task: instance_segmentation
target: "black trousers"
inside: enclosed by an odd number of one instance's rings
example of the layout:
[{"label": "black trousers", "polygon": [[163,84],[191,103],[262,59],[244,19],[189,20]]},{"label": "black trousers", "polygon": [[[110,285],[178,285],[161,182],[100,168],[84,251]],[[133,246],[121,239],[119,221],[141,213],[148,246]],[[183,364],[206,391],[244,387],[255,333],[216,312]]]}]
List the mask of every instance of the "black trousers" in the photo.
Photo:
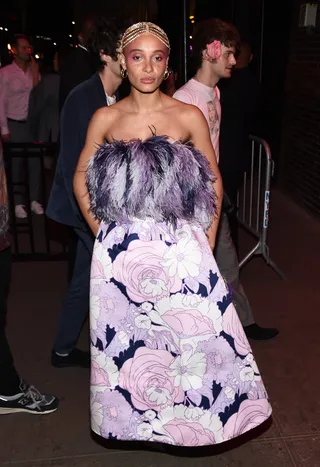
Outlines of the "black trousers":
[{"label": "black trousers", "polygon": [[0,252],[0,395],[13,395],[19,392],[20,378],[15,368],[10,348],[6,336],[7,299],[10,285],[12,260],[11,255],[11,249],[8,248]]}]

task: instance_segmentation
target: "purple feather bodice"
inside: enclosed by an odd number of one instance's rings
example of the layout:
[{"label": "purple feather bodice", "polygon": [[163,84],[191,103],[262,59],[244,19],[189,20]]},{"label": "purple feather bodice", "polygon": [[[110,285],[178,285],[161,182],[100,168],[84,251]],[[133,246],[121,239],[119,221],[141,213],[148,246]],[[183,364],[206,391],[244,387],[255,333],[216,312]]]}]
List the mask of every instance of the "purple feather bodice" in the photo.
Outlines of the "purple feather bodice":
[{"label": "purple feather bodice", "polygon": [[206,157],[191,145],[178,142],[170,143],[167,137],[159,136],[153,136],[146,140],[117,141],[104,144],[99,148],[90,161],[87,169],[86,182],[90,198],[90,209],[97,220],[107,223],[114,221],[121,223],[127,223],[134,219],[144,220],[150,218],[157,222],[167,222],[175,225],[178,218],[201,224],[206,229],[211,223],[212,217],[216,212],[216,197],[213,187],[214,178]]}]

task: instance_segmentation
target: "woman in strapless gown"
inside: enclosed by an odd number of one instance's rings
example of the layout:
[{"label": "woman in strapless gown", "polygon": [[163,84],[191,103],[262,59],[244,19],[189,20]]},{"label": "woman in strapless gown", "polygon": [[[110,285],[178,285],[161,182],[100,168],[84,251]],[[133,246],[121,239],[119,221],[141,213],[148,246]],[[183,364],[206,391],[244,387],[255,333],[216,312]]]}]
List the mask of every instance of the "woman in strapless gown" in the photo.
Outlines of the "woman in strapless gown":
[{"label": "woman in strapless gown", "polygon": [[152,23],[140,23],[128,29],[122,38],[120,60],[123,75],[126,69],[132,88],[130,96],[111,107],[98,110],[89,127],[85,148],[80,158],[74,181],[75,195],[82,211],[96,237],[92,262],[90,295],[91,371],[91,415],[92,431],[105,438],[157,442],[180,446],[201,446],[218,444],[236,437],[261,424],[270,417],[271,409],[260,372],[231,300],[230,291],[222,278],[212,254],[221,206],[222,186],[206,121],[199,110],[162,94],[158,89],[165,74],[170,45],[165,33]]}]

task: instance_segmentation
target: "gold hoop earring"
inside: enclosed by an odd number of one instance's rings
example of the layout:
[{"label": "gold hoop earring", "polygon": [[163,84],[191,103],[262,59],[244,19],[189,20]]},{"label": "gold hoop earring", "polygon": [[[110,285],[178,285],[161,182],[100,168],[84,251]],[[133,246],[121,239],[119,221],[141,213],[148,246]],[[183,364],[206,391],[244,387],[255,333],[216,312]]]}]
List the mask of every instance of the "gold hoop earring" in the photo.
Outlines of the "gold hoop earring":
[{"label": "gold hoop earring", "polygon": [[122,78],[122,79],[126,79],[128,75],[127,70],[121,66],[120,67],[120,74]]},{"label": "gold hoop earring", "polygon": [[167,80],[170,75],[170,71],[167,69],[166,68],[163,78],[163,80]]}]

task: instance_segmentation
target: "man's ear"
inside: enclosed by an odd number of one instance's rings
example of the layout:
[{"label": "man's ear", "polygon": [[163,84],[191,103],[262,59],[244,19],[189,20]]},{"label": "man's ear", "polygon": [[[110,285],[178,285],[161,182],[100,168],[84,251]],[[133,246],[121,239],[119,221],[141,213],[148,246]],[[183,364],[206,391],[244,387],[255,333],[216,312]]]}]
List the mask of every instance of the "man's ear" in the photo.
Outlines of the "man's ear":
[{"label": "man's ear", "polygon": [[100,57],[103,62],[107,65],[112,61],[112,59],[109,55],[105,54],[101,49],[100,53]]},{"label": "man's ear", "polygon": [[208,48],[206,47],[202,52],[202,61],[210,61],[210,57],[208,52]]}]

